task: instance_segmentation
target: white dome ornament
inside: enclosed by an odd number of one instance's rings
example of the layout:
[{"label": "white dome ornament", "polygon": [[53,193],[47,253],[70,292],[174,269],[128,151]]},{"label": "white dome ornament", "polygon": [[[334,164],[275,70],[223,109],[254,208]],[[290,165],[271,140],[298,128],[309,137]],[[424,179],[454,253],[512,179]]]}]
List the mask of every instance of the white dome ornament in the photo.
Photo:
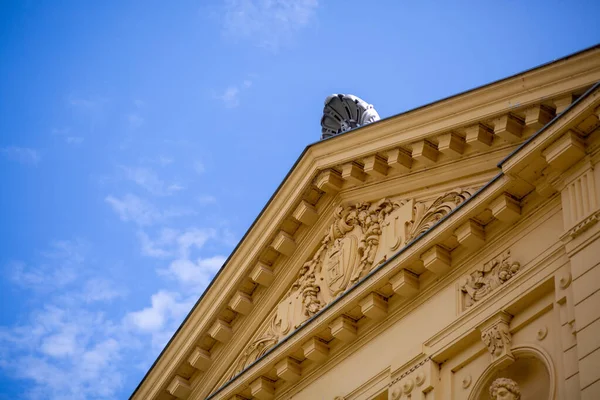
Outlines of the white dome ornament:
[{"label": "white dome ornament", "polygon": [[321,117],[322,134],[321,139],[325,139],[364,125],[380,120],[380,116],[371,104],[366,103],[365,101],[353,95],[337,94],[326,97],[322,119]]}]

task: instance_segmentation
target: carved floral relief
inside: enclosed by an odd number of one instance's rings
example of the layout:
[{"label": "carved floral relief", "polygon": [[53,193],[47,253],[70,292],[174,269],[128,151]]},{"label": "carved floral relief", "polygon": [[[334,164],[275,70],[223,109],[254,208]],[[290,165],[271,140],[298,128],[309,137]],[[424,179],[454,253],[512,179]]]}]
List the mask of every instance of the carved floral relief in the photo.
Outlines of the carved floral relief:
[{"label": "carved floral relief", "polygon": [[328,228],[320,245],[311,258],[302,265],[296,279],[286,294],[270,316],[270,323],[267,329],[248,345],[236,364],[234,376],[261,356],[271,347],[294,330],[370,272],[376,266],[386,261],[388,257],[429,229],[461,203],[471,196],[474,190],[462,190],[458,189],[430,201],[416,202],[412,199],[395,201],[385,198],[374,203],[362,202],[347,206],[339,206],[334,212],[334,220]]},{"label": "carved floral relief", "polygon": [[520,268],[520,262],[512,261],[509,249],[507,251],[462,278],[459,284],[460,290],[463,296],[463,304],[465,308],[469,308],[517,274]]},{"label": "carved floral relief", "polygon": [[507,351],[504,346],[509,346],[511,342],[511,335],[508,328],[508,325],[504,324],[497,324],[486,330],[482,332],[481,337],[488,350],[492,355],[497,357]]}]

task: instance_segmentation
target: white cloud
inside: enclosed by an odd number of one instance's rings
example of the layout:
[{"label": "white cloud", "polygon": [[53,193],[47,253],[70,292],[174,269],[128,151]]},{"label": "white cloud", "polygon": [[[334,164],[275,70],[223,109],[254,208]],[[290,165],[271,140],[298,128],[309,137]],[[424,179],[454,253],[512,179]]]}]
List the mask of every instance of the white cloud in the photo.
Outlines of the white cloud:
[{"label": "white cloud", "polygon": [[184,298],[178,293],[161,290],[151,296],[151,305],[140,310],[128,313],[124,318],[125,326],[130,326],[133,331],[143,334],[149,334],[151,338],[152,347],[156,352],[164,347],[185,316],[191,309],[197,299],[195,295]]},{"label": "white cloud", "polygon": [[242,93],[242,90],[248,90],[252,86],[253,82],[249,79],[245,79],[241,85],[232,85],[228,87],[220,94],[215,97],[222,101],[226,108],[234,108],[240,106],[240,97]]},{"label": "white cloud", "polygon": [[163,228],[154,240],[145,231],[138,231],[138,237],[140,241],[142,255],[157,258],[163,258],[171,256],[176,256],[180,258],[188,258],[193,249],[199,250],[203,248],[206,242],[211,239],[217,239],[217,231],[209,228],[207,229],[191,228],[182,231],[168,228]]},{"label": "white cloud", "polygon": [[65,138],[65,142],[68,144],[76,145],[81,144],[84,140],[84,138],[79,136],[68,136]]},{"label": "white cloud", "polygon": [[[48,304],[32,312],[26,324],[7,328],[0,328],[0,368],[8,375],[31,381],[23,395],[27,398],[40,399],[64,399],[81,398],[92,399],[115,398],[118,390],[122,387],[124,372],[117,363],[123,350],[118,343],[128,337],[116,333],[114,324],[100,313],[87,310],[80,307],[67,308],[54,304]],[[48,303],[53,303],[53,299],[47,299]]]},{"label": "white cloud", "polygon": [[220,255],[196,258],[193,262],[192,253],[203,249],[209,240],[216,240],[223,241],[216,230],[211,228],[205,229],[192,228],[182,231],[167,229],[163,229],[155,240],[151,239],[147,233],[142,231],[137,233],[140,240],[142,254],[150,257],[161,258],[173,257],[167,268],[157,269],[159,275],[167,276],[180,284],[184,289],[191,290],[195,293],[201,292],[208,284],[216,272],[223,264],[226,258]]},{"label": "white cloud", "polygon": [[140,226],[149,226],[161,221],[171,218],[193,215],[197,214],[194,211],[186,208],[180,208],[170,207],[163,210],[158,210],[154,205],[143,199],[132,194],[127,194],[121,198],[109,195],[104,199],[108,203],[117,214],[122,221],[127,222],[133,222]]},{"label": "white cloud", "polygon": [[61,332],[46,337],[42,340],[41,347],[41,352],[52,357],[62,357],[75,354],[76,348],[76,330],[73,325],[71,325]]},{"label": "white cloud", "polygon": [[173,251],[167,247],[171,246],[175,242],[178,234],[177,230],[167,228],[163,228],[156,240],[152,240],[146,232],[142,231],[138,231],[138,237],[140,241],[142,255],[157,258],[164,258],[172,255]]},{"label": "white cloud", "polygon": [[83,301],[87,303],[111,301],[118,298],[124,297],[127,291],[115,285],[115,283],[103,278],[92,278],[85,282],[80,296]]},{"label": "white cloud", "polygon": [[140,128],[145,122],[145,119],[138,113],[134,112],[130,113],[126,116],[126,117],[128,125],[130,129],[136,129]]},{"label": "white cloud", "polygon": [[179,296],[175,293],[172,293],[161,291],[151,296],[151,306],[138,311],[129,313],[127,317],[137,329],[144,331],[157,331],[163,328],[168,317],[174,310],[178,304],[176,298]]},{"label": "white cloud", "polygon": [[122,171],[124,172],[125,178],[135,183],[152,194],[161,196],[170,195],[184,189],[184,187],[176,183],[168,184],[163,180],[159,178],[158,174],[152,168],[138,167],[121,167]]},{"label": "white cloud", "polygon": [[318,0],[228,0],[225,5],[223,21],[223,31],[226,36],[237,39],[241,38],[249,40],[258,46],[273,50],[277,50],[283,42],[288,40],[293,32],[308,25],[313,18],[318,6]]},{"label": "white cloud", "polygon": [[10,146],[8,147],[0,148],[0,154],[4,157],[9,160],[18,162],[22,164],[26,164],[35,166],[41,161],[41,157],[38,151],[34,149],[30,148],[14,146]]},{"label": "white cloud", "polygon": [[228,108],[234,108],[240,105],[239,95],[240,93],[238,86],[228,86],[223,93],[217,96],[224,104]]},{"label": "white cloud", "polygon": [[[27,267],[26,263],[20,261],[9,264],[9,271],[13,273],[13,283],[30,288],[43,288],[44,291],[28,293],[26,304],[31,310],[17,318],[19,322],[11,326],[0,326],[0,371],[5,376],[29,381],[23,387],[22,398],[41,399],[87,399],[94,400],[122,397],[119,393],[131,363],[147,358],[147,351],[135,351],[139,339],[122,320],[124,313],[115,320],[106,317],[105,310],[99,302],[111,301],[124,295],[124,291],[106,277],[98,277],[96,265],[87,263],[90,245],[81,239],[52,242],[48,250],[34,253],[41,256],[41,266],[34,268]],[[61,271],[69,266],[68,279],[61,278]]]},{"label": "white cloud", "polygon": [[43,292],[48,292],[62,288],[74,282],[78,276],[78,271],[85,259],[85,254],[88,246],[83,240],[74,240],[72,241],[64,240],[52,242],[49,249],[41,253],[44,258],[43,262],[36,266],[31,266],[22,261],[13,261],[7,264],[6,269],[13,283],[25,288]]},{"label": "white cloud", "polygon": [[131,194],[127,194],[121,199],[108,195],[105,200],[119,216],[121,220],[126,222],[131,221],[139,225],[151,225],[162,218],[162,214],[151,204],[136,196]]},{"label": "white cloud", "polygon": [[215,274],[225,262],[226,257],[222,256],[215,256],[208,258],[198,258],[195,262],[184,258],[175,260],[171,263],[167,269],[159,272],[176,280],[185,287],[192,288],[197,293],[201,293],[208,285]]},{"label": "white cloud", "polygon": [[213,204],[217,202],[217,198],[211,195],[202,195],[197,197],[197,200],[199,204],[204,205]]},{"label": "white cloud", "polygon": [[204,173],[206,169],[205,168],[204,164],[200,161],[195,161],[193,165],[195,172],[200,175]]},{"label": "white cloud", "polygon": [[83,111],[90,111],[95,112],[99,110],[108,100],[104,98],[89,98],[77,97],[71,94],[68,98],[68,104],[72,107],[79,109]]},{"label": "white cloud", "polygon": [[160,165],[164,167],[172,163],[173,163],[173,159],[169,157],[161,155],[161,156],[158,157],[157,162]]},{"label": "white cloud", "polygon": [[213,229],[204,229],[192,228],[187,230],[177,237],[177,243],[179,247],[179,251],[180,257],[185,258],[189,257],[191,249],[201,249],[208,240],[216,237],[216,231]]},{"label": "white cloud", "polygon": [[185,187],[181,185],[177,184],[170,184],[166,189],[167,193],[174,193],[185,189]]},{"label": "white cloud", "polygon": [[66,128],[58,129],[54,128],[56,129],[52,129],[52,135],[62,137],[67,144],[72,145],[77,145],[81,144],[84,140],[84,137],[80,136],[71,135],[71,131],[70,128]]},{"label": "white cloud", "polygon": [[73,240],[55,240],[50,243],[50,248],[42,252],[45,257],[56,260],[63,260],[72,263],[82,263],[85,259],[85,255],[89,248],[89,246],[87,242],[81,239],[77,239]]},{"label": "white cloud", "polygon": [[54,266],[44,265],[37,267],[30,267],[21,261],[15,261],[8,264],[8,268],[12,281],[20,286],[37,290],[51,290],[65,286],[73,282],[77,277],[75,268],[71,265],[64,265]]},{"label": "white cloud", "polygon": [[[67,99],[67,103],[71,109],[73,109],[79,115],[85,118],[86,122],[89,123],[89,130],[93,131],[97,122],[103,118],[105,114],[106,105],[109,103],[109,99],[102,97],[78,97],[70,94]],[[74,134],[73,137],[77,137]]]}]

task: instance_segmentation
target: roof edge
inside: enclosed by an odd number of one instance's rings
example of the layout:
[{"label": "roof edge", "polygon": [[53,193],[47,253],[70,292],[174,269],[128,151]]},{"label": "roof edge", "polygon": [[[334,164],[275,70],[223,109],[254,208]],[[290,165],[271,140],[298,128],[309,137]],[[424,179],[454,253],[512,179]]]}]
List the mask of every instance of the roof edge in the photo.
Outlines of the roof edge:
[{"label": "roof edge", "polygon": [[[134,390],[128,399],[132,400],[136,396],[138,392],[146,382],[156,366],[161,360],[194,312],[210,290],[219,277],[221,273],[228,265],[230,260],[253,230],[287,181],[290,176],[304,157],[307,152],[313,147],[321,143],[330,141],[357,131],[363,128],[382,124],[400,116],[408,114],[481,90],[515,78],[521,75],[542,69],[595,50],[600,49],[600,44],[596,44],[552,61],[541,64],[537,66],[495,81],[449,96],[382,119],[364,126],[324,139],[316,141],[307,145],[300,154],[275,191],[271,196],[228,257],[221,268],[217,272],[204,291],[157,357]],[[512,153],[499,163],[498,167],[514,154],[521,149],[534,137],[543,131],[547,127],[545,125],[543,128],[527,140]],[[563,112],[550,121],[547,125],[553,124],[556,119],[565,113]],[[579,101],[579,99],[568,108],[565,111],[569,110],[573,105]],[[593,86],[593,88],[600,86],[600,82]],[[492,180],[494,181],[499,178],[500,174]],[[590,88],[586,94],[592,90]],[[586,96],[582,95],[580,99]]]}]

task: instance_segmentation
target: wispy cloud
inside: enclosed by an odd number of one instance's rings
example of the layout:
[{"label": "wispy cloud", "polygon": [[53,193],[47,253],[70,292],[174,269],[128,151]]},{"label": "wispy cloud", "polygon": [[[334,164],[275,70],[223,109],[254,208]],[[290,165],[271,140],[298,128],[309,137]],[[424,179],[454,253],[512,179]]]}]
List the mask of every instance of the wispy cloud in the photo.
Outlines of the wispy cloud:
[{"label": "wispy cloud", "polygon": [[0,331],[0,346],[3,354],[0,358],[0,367],[8,374],[17,378],[31,380],[32,384],[27,386],[26,397],[36,399],[62,399],[81,398],[92,399],[115,398],[116,392],[122,386],[124,373],[120,371],[116,363],[122,350],[119,336],[115,335],[113,322],[105,319],[101,313],[87,310],[83,308],[69,308],[54,304],[49,304],[31,314],[28,321],[24,324]]},{"label": "wispy cloud", "polygon": [[126,118],[128,125],[130,129],[138,129],[142,126],[143,126],[145,122],[145,118],[143,118],[140,114],[136,112],[132,112],[132,113],[127,114]]},{"label": "wispy cloud", "polygon": [[173,253],[170,247],[175,242],[179,232],[177,230],[168,228],[163,228],[156,239],[151,239],[149,235],[145,232],[140,230],[137,234],[138,238],[140,241],[142,255],[155,258],[163,258],[171,256]]},{"label": "wispy cloud", "polygon": [[249,79],[245,79],[242,84],[238,84],[232,85],[228,87],[221,93],[215,97],[222,102],[226,108],[235,108],[239,106],[241,97],[244,91],[245,91],[252,87],[253,81]]},{"label": "wispy cloud", "polygon": [[195,260],[184,258],[177,259],[171,262],[167,269],[158,271],[162,274],[176,280],[185,288],[189,288],[198,294],[202,293],[208,285],[215,274],[226,260],[226,257],[219,255],[207,258],[199,258]]},{"label": "wispy cloud", "polygon": [[68,144],[71,145],[78,145],[84,142],[84,137],[82,136],[73,135],[70,128],[63,128],[59,129],[55,128],[56,129],[52,129],[52,135],[60,137]]},{"label": "wispy cloud", "polygon": [[159,258],[167,257],[169,256],[183,258],[189,258],[192,250],[196,249],[198,250],[203,248],[207,241],[212,239],[219,240],[219,236],[217,230],[210,228],[190,228],[183,230],[168,228],[161,229],[156,238],[152,239],[145,231],[138,231],[138,238],[140,239],[142,255]]},{"label": "wispy cloud", "polygon": [[239,94],[239,90],[237,86],[231,86],[227,87],[223,93],[217,96],[224,104],[228,108],[234,108],[240,105]]},{"label": "wispy cloud", "polygon": [[[121,322],[108,319],[102,311],[95,310],[92,305],[122,297],[122,293],[115,284],[106,278],[92,277],[96,270],[86,264],[87,243],[81,240],[67,241],[52,242],[48,250],[41,252],[41,268],[31,268],[21,260],[8,265],[9,273],[17,266],[18,274],[12,278],[17,288],[44,289],[38,293],[34,292],[28,296],[28,304],[34,308],[17,325],[0,327],[0,367],[7,376],[30,381],[23,397],[35,399],[62,399],[81,398],[92,399],[115,398],[123,383],[126,371],[118,362],[131,343],[131,336],[124,328]],[[51,272],[63,270],[65,266],[72,266],[67,279],[57,279],[58,274]]]},{"label": "wispy cloud", "polygon": [[69,105],[72,107],[86,112],[95,113],[99,112],[102,108],[108,101],[108,99],[101,97],[81,97],[73,95],[69,95],[67,100]]},{"label": "wispy cloud", "polygon": [[204,173],[206,170],[204,163],[203,163],[200,161],[195,161],[193,164],[194,171],[198,174],[200,175]]},{"label": "wispy cloud", "polygon": [[5,158],[12,161],[15,161],[22,164],[31,165],[35,166],[41,161],[41,157],[38,151],[34,149],[25,147],[10,146],[8,147],[0,148],[0,154]]},{"label": "wispy cloud", "polygon": [[144,200],[132,194],[128,194],[120,199],[110,195],[105,198],[105,200],[119,216],[121,220],[128,222],[128,221],[132,221],[139,225],[151,225],[162,218],[161,212],[151,204]]},{"label": "wispy cloud", "polygon": [[51,243],[49,249],[41,253],[43,257],[43,261],[38,265],[29,265],[24,262],[19,260],[7,263],[6,270],[11,280],[20,287],[42,292],[49,292],[61,289],[75,281],[78,276],[78,272],[85,258],[84,254],[87,250],[87,244],[81,240],[75,240],[71,241],[55,241]]},{"label": "wispy cloud", "polygon": [[183,297],[180,293],[164,290],[160,290],[151,296],[150,305],[140,310],[128,313],[124,318],[124,323],[131,331],[143,334],[149,334],[151,338],[152,348],[156,352],[164,347],[175,330],[196,301],[196,296],[191,296]]},{"label": "wispy cloud", "polygon": [[103,302],[111,301],[115,299],[125,297],[127,290],[115,285],[115,283],[103,278],[93,278],[86,281],[83,285],[83,289],[79,297],[86,303]]},{"label": "wispy cloud", "polygon": [[82,97],[72,94],[67,97],[67,102],[68,106],[80,114],[87,116],[91,121],[93,126],[94,120],[102,116],[105,110],[106,105],[110,102],[108,98],[98,96],[94,97]]},{"label": "wispy cloud", "polygon": [[197,197],[197,200],[200,205],[205,205],[214,204],[217,202],[217,198],[215,196],[209,195],[201,195]]},{"label": "wispy cloud", "polygon": [[165,166],[172,164],[174,160],[172,158],[162,155],[158,157],[158,158],[156,161],[158,164],[164,167]]},{"label": "wispy cloud", "polygon": [[[65,265],[51,266],[45,265],[34,267],[29,266],[21,261],[11,261],[8,265],[11,280],[22,287],[39,290],[52,290],[66,285],[72,282],[76,279],[76,273],[73,265]],[[51,286],[46,285],[50,280]]]},{"label": "wispy cloud", "polygon": [[80,136],[69,136],[65,138],[65,142],[68,144],[76,145],[81,144],[84,140],[84,138]]},{"label": "wispy cloud", "polygon": [[148,226],[173,217],[178,217],[195,214],[192,210],[181,208],[168,208],[164,210],[160,210],[151,203],[133,194],[127,194],[121,198],[110,195],[105,198],[105,200],[117,214],[123,222],[133,222],[140,226]]},{"label": "wispy cloud", "polygon": [[225,5],[223,20],[223,31],[226,37],[249,40],[258,46],[272,50],[277,50],[282,44],[290,39],[292,33],[308,25],[314,17],[318,4],[318,0],[228,0]]},{"label": "wispy cloud", "polygon": [[146,167],[130,167],[122,166],[121,169],[123,171],[125,178],[135,183],[152,194],[162,196],[170,195],[184,189],[184,187],[176,183],[167,183],[163,180],[159,178],[158,174],[153,169]]},{"label": "wispy cloud", "polygon": [[164,346],[197,299],[199,294],[206,288],[215,273],[225,260],[223,255],[215,255],[208,257],[191,257],[196,252],[201,251],[209,240],[221,240],[218,232],[214,229],[191,228],[183,230],[163,228],[154,239],[144,231],[138,231],[142,255],[159,259],[170,259],[166,268],[158,268],[157,273],[168,278],[178,285],[177,291],[161,289],[151,296],[149,305],[139,310],[130,312],[125,316],[124,321],[133,331],[150,336],[153,349],[158,351]]}]

